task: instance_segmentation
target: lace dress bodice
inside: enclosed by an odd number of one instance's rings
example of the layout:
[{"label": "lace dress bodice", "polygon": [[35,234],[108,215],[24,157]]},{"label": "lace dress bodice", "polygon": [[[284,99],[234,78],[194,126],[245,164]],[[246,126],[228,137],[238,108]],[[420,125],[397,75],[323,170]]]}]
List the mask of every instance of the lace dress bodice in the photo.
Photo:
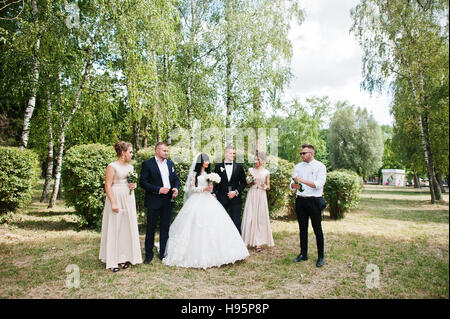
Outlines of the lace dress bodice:
[{"label": "lace dress bodice", "polygon": [[208,173],[204,172],[197,177],[197,186],[195,186],[195,177],[196,173],[195,173],[190,177],[189,184],[189,192],[195,193],[199,193],[203,192],[204,188],[208,186],[208,182],[206,179],[207,174]]}]

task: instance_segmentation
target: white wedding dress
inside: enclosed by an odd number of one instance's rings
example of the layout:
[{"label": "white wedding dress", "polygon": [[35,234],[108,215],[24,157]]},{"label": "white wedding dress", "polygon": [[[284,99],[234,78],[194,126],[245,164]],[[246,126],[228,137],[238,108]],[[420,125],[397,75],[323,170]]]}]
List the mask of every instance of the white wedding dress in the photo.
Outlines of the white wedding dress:
[{"label": "white wedding dress", "polygon": [[206,179],[206,172],[198,177],[198,184],[196,188],[193,177],[189,181],[188,179],[190,195],[176,217],[170,227],[166,251],[163,263],[170,266],[175,266],[191,268],[200,268],[219,267],[225,264],[234,263],[235,261],[244,259],[250,255],[236,227],[223,207],[217,199],[210,192],[203,192],[203,189],[208,186]]}]

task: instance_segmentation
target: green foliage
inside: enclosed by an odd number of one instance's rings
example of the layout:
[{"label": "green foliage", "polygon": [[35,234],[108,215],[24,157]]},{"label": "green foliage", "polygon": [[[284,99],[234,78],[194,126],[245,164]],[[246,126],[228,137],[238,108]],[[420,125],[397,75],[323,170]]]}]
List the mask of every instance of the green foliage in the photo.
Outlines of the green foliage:
[{"label": "green foliage", "polygon": [[104,188],[105,180],[105,173],[107,165],[117,159],[116,155],[112,147],[99,144],[88,144],[75,146],[69,149],[65,155],[62,171],[62,180],[66,205],[74,207],[77,215],[79,215],[78,227],[82,228],[86,227],[99,229],[101,227],[102,215],[106,196]]},{"label": "green foliage", "polygon": [[371,114],[366,111],[359,108],[355,109],[346,102],[338,105],[336,110],[331,120],[329,132],[330,161],[331,165],[334,169],[350,169],[362,176],[366,176],[377,171],[382,166],[383,144],[381,130]]},{"label": "green foliage", "polygon": [[278,128],[278,140],[279,156],[291,162],[297,163],[302,160],[300,153],[302,144],[311,144],[315,146],[315,158],[323,163],[327,166],[328,162],[327,158],[328,156],[326,145],[327,140],[324,137],[320,129],[323,124],[327,114],[330,109],[330,102],[328,97],[323,97],[319,98],[308,98],[304,104],[296,100],[291,105],[286,105],[283,109],[287,116],[283,117],[277,116],[272,117],[269,121],[270,126]]},{"label": "green foliage", "polygon": [[[271,189],[267,192],[268,198],[269,211],[271,218],[276,214],[292,214],[293,210],[295,197],[289,191],[290,178],[294,167],[294,164],[283,159],[268,155],[265,166],[271,173],[270,179],[271,183]],[[184,190],[184,183],[187,178],[192,159],[191,159],[189,150],[184,152],[187,154],[185,160],[174,163],[181,185],[178,196],[175,202],[174,212],[178,212],[181,208],[183,204]],[[141,166],[144,161],[149,159],[154,156],[154,147],[139,150],[135,155],[134,164],[135,170],[140,177]],[[138,186],[135,192],[137,209],[141,218],[145,217],[146,211],[143,205],[144,202],[145,190]],[[175,147],[169,147],[169,154],[168,158],[170,159],[172,155],[181,154],[182,150]],[[242,164],[246,173],[249,167],[253,167],[253,163],[246,162]],[[244,205],[248,189],[247,187],[242,194],[243,205]],[[211,171],[214,171],[214,164],[211,164]]]},{"label": "green foliage", "polygon": [[[295,194],[293,195],[289,190],[290,179],[294,168],[294,164],[286,160],[269,155],[265,164],[264,167],[270,171],[270,189],[267,193],[267,197],[269,209],[269,214],[271,218],[275,217],[277,215],[286,215],[293,216],[295,207]],[[253,167],[253,163],[248,163],[248,161],[243,164],[246,174],[250,167]],[[248,188],[246,188],[242,196],[243,204],[244,206]]]},{"label": "green foliage", "polygon": [[349,211],[349,209],[358,206],[360,199],[360,194],[362,190],[362,185],[361,178],[354,172],[347,170],[335,170],[327,174],[327,180],[324,187],[324,198],[328,205],[331,218],[336,219],[340,219],[344,218],[344,214]]},{"label": "green foliage", "polygon": [[0,216],[9,212],[13,212],[18,208],[29,203],[32,197],[32,190],[36,183],[39,175],[39,164],[37,154],[31,150],[22,150],[12,147],[0,147],[0,157],[3,159],[0,162]]}]

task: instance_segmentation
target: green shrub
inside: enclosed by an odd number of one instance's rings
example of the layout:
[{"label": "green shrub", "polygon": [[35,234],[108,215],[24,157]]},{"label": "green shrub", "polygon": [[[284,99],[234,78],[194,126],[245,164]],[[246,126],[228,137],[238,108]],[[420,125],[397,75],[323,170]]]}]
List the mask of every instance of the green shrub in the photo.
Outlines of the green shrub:
[{"label": "green shrub", "polygon": [[[264,167],[270,171],[270,189],[267,193],[268,204],[269,208],[269,214],[271,218],[282,215],[289,216],[295,216],[295,194],[292,194],[289,189],[290,179],[295,165],[289,161],[273,156],[268,155]],[[246,161],[243,165],[246,174],[250,167],[253,167],[253,163]],[[243,201],[243,208],[244,206],[247,193],[249,188],[246,188],[242,197]]]},{"label": "green shrub", "polygon": [[[64,195],[67,205],[73,206],[80,217],[79,227],[89,227],[100,228],[105,198],[104,183],[106,166],[116,159],[113,148],[99,144],[92,144],[88,145],[73,146],[65,155],[64,160],[62,176],[64,188]],[[279,158],[269,156],[265,167],[271,171],[271,189],[268,193],[268,200],[270,216],[280,215],[292,215],[294,211],[295,194],[289,193],[289,184],[294,164]],[[181,154],[186,153],[186,160],[174,162],[180,182],[179,195],[175,201],[174,212],[177,213],[183,206],[184,186],[192,160],[189,151],[182,152],[177,147],[169,147],[169,160],[172,154],[177,154],[177,160]],[[140,176],[142,163],[155,155],[153,146],[149,148],[141,149],[136,153],[132,163],[136,172]],[[145,190],[138,186],[135,191],[137,211],[140,223],[146,223],[146,211],[144,204]],[[245,162],[244,167],[245,172],[254,164]],[[242,196],[244,206],[248,188],[246,188]],[[212,165],[212,172],[215,165]]]},{"label": "green shrub", "polygon": [[337,170],[328,173],[326,182],[324,188],[324,197],[327,203],[331,219],[339,219],[344,218],[344,214],[349,211],[350,208],[354,208],[359,204],[362,187],[361,178],[354,172],[346,170]]},{"label": "green shrub", "polygon": [[0,158],[2,159],[0,162],[0,215],[14,212],[20,207],[22,207],[30,202],[32,198],[32,191],[37,182],[39,175],[39,164],[37,154],[31,150],[25,149],[24,151],[14,147],[0,147]]},{"label": "green shrub", "polygon": [[104,189],[106,166],[117,159],[115,152],[112,146],[107,146],[100,144],[88,144],[75,146],[69,149],[65,155],[62,170],[62,179],[64,194],[66,205],[74,207],[79,218],[78,225],[79,228],[94,228],[99,229],[101,226],[102,216],[106,195]]},{"label": "green shrub", "polygon": [[[269,211],[271,218],[276,214],[292,215],[294,210],[295,194],[293,196],[289,191],[290,177],[294,168],[294,164],[282,159],[272,156],[268,156],[265,166],[271,173],[271,189],[268,193],[268,199]],[[188,158],[183,161],[175,162],[175,166],[180,182],[180,189],[178,197],[175,201],[174,212],[178,212],[181,208],[183,204],[184,190],[184,184],[187,178],[192,160],[189,156],[189,151],[183,151],[175,147],[169,147],[169,153],[168,158],[171,159],[171,154],[177,154],[178,159],[180,154],[186,153]],[[140,175],[141,166],[144,161],[149,159],[154,156],[154,147],[139,150],[136,154],[134,160],[135,171]],[[144,202],[145,190],[139,187],[135,192],[137,209],[141,218],[145,217],[146,211],[143,206]],[[248,168],[253,167],[253,163],[246,161],[243,163],[244,171],[247,172]],[[247,192],[249,191],[247,187],[242,194],[243,206],[244,207]],[[211,164],[211,171],[214,171],[214,164]]]}]

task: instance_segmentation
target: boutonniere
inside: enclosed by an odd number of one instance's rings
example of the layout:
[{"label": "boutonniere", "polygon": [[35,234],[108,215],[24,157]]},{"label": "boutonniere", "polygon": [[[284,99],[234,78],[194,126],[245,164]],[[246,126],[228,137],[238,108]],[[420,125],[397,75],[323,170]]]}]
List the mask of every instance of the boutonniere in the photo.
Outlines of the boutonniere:
[{"label": "boutonniere", "polygon": [[175,171],[173,166],[172,169],[172,173],[176,172]]},{"label": "boutonniere", "polygon": [[223,172],[225,170],[224,167],[220,167],[221,172]]}]

